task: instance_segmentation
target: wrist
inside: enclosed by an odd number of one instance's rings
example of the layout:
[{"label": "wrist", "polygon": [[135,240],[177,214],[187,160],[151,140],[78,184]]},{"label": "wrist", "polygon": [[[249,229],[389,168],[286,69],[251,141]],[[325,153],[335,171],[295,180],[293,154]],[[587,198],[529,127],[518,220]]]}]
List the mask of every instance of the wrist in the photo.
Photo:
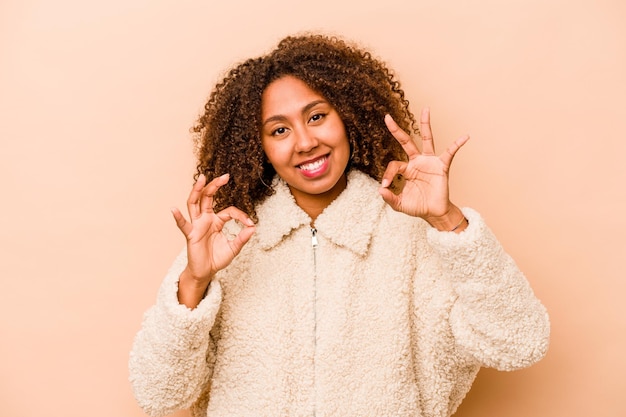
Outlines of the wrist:
[{"label": "wrist", "polygon": [[462,231],[468,226],[468,221],[461,209],[453,205],[443,215],[437,216],[430,216],[424,218],[431,226],[439,231],[443,231],[460,233]]},{"label": "wrist", "polygon": [[194,287],[201,288],[208,286],[214,275],[215,274],[211,274],[207,276],[199,275],[194,274],[188,264],[180,275],[179,281],[183,281],[190,286]]},{"label": "wrist", "polygon": [[210,284],[211,279],[205,279],[203,280],[195,278],[191,273],[188,268],[185,268],[179,277],[177,298],[179,302],[190,308],[195,308],[205,296]]}]

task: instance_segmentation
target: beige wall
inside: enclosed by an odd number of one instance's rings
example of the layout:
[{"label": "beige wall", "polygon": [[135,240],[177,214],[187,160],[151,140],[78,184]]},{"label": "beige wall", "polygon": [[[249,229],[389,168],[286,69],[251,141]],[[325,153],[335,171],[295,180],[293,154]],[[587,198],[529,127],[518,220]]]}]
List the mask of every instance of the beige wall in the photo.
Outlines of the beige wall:
[{"label": "beige wall", "polygon": [[184,243],[168,213],[171,205],[183,206],[194,169],[188,130],[213,84],[225,68],[242,58],[268,50],[281,36],[306,29],[320,29],[357,39],[390,62],[403,80],[414,110],[430,105],[439,149],[466,131],[473,138],[457,157],[453,171],[453,200],[480,210],[524,271],[551,313],[553,327],[551,347],[546,359],[530,369],[513,373],[482,371],[458,416],[624,416],[626,305],[624,301],[626,246],[626,171],[626,6],[622,0],[330,1],[156,1],[2,0],[0,4],[0,178],[3,195],[0,222],[0,416],[144,416],[135,404],[127,380],[127,353],[144,311],[152,302],[164,271]]}]

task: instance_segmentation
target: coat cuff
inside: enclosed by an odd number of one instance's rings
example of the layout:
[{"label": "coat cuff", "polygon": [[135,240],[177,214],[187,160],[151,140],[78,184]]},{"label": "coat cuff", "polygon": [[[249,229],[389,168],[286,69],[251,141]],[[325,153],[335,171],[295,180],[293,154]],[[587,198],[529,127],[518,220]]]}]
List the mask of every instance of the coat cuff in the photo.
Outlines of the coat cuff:
[{"label": "coat cuff", "polygon": [[182,344],[189,348],[197,348],[206,343],[218,313],[222,298],[222,290],[218,280],[213,280],[209,286],[207,294],[194,310],[178,302],[178,286],[179,278],[187,263],[186,253],[181,253],[170,268],[160,288],[155,308],[158,312],[164,328],[170,333],[169,340],[177,340],[178,345]]},{"label": "coat cuff", "polygon": [[501,252],[501,246],[490,231],[480,214],[476,211],[470,208],[465,207],[461,209],[468,222],[466,229],[459,233],[443,231],[439,231],[431,226],[427,231],[427,237],[428,241],[437,254],[444,259],[454,260],[464,262],[466,257],[475,255],[477,251],[494,250],[497,252]]}]

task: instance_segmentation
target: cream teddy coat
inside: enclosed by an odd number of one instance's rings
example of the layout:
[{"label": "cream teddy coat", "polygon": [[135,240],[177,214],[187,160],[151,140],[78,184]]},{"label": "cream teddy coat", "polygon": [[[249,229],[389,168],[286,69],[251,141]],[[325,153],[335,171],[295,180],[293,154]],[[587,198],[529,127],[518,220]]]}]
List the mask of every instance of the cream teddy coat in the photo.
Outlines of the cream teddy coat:
[{"label": "cream teddy coat", "polygon": [[470,226],[460,234],[437,231],[422,220],[393,211],[377,194],[378,183],[359,171],[350,172],[347,188],[317,219],[312,230],[310,218],[297,206],[284,181],[275,179],[276,193],[259,205],[257,231],[235,260],[216,276],[202,302],[193,311],[177,301],[177,279],[187,263],[185,252],[177,258],[159,290],[157,302],[146,314],[130,355],[130,378],[138,404],[151,416],[162,416],[190,406],[194,416],[348,417],[353,416],[449,417],[465,397],[481,365],[509,371],[527,366],[542,358],[548,346],[549,320],[545,309],[533,293],[527,281],[475,211],[463,208]]}]

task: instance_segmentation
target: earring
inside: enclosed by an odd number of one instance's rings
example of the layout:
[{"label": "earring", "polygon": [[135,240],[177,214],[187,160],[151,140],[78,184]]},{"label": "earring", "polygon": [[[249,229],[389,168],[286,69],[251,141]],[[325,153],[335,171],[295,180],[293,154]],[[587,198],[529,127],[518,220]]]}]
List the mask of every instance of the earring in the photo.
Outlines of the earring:
[{"label": "earring", "polygon": [[352,140],[350,144],[351,152],[349,160],[351,162],[353,162],[355,157],[356,151],[356,146],[354,142],[354,140]]},{"label": "earring", "polygon": [[261,175],[261,173],[258,174],[260,181],[261,181],[263,185],[265,185],[266,188],[271,188],[271,186],[267,185],[264,181]]}]

